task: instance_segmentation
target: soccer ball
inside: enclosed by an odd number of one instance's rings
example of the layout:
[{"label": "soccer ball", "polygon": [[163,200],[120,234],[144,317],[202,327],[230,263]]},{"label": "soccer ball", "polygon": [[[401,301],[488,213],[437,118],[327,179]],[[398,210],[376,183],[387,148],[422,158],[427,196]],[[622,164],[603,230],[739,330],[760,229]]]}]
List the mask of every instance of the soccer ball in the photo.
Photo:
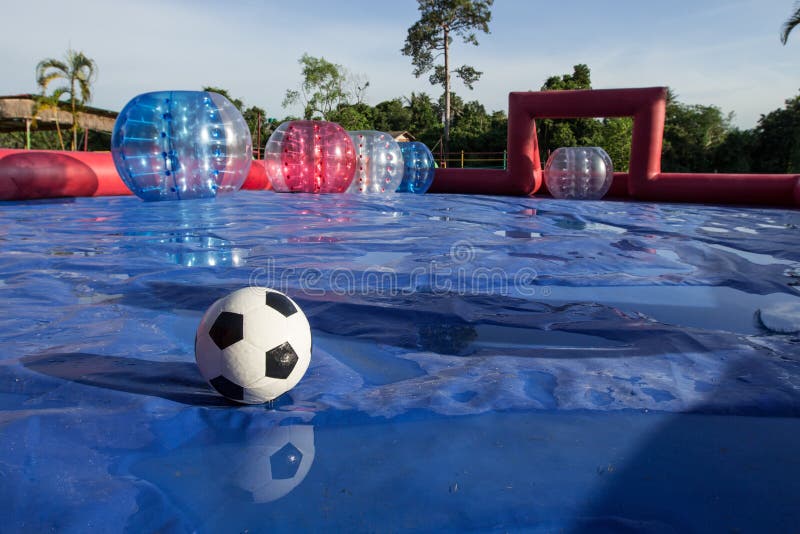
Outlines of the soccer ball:
[{"label": "soccer ball", "polygon": [[294,387],[304,375],[310,363],[311,349],[311,332],[306,316],[295,302],[283,293],[263,287],[248,287],[236,291],[212,304],[201,319],[195,341],[195,358],[202,374],[214,389],[227,398],[244,404],[257,404],[272,400]]}]

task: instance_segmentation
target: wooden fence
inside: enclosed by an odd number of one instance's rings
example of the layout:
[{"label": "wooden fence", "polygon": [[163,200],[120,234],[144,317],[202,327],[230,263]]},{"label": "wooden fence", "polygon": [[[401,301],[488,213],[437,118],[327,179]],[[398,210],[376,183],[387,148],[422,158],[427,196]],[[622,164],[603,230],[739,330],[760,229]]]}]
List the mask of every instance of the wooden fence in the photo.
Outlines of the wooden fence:
[{"label": "wooden fence", "polygon": [[506,169],[507,159],[507,155],[506,151],[498,152],[476,152],[456,151],[458,152],[440,153],[436,153],[437,164],[441,167],[452,168],[487,168]]}]

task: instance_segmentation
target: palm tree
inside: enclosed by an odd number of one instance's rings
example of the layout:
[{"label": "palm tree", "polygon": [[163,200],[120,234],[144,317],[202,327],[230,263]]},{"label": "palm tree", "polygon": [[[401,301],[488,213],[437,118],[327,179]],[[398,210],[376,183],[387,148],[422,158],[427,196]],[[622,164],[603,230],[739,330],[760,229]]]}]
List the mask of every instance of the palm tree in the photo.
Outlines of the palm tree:
[{"label": "palm tree", "polygon": [[795,10],[793,14],[785,21],[782,27],[781,42],[785,45],[791,32],[800,22],[800,3],[795,5]]},{"label": "palm tree", "polygon": [[65,147],[58,117],[59,108],[58,103],[58,96],[45,96],[43,95],[36,98],[34,107],[32,124],[35,128],[38,116],[41,111],[52,110],[55,114],[56,119],[55,121],[58,138],[60,144],[61,150],[65,150]]},{"label": "palm tree", "polygon": [[65,61],[49,58],[40,61],[36,68],[37,83],[41,90],[44,97],[49,85],[59,79],[65,83],[57,88],[48,96],[56,104],[64,95],[68,95],[72,117],[72,150],[76,150],[78,123],[77,116],[80,109],[83,105],[91,100],[91,85],[96,75],[97,67],[95,62],[82,53],[69,49],[66,54]]}]

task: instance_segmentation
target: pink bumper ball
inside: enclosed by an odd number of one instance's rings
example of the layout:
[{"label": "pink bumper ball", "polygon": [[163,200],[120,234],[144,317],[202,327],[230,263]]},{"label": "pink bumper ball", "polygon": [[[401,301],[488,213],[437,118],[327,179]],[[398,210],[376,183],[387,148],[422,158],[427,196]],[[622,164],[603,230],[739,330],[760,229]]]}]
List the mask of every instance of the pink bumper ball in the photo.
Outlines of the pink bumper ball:
[{"label": "pink bumper ball", "polygon": [[353,180],[356,167],[356,160],[354,146],[347,132],[339,124],[323,121],[302,120],[285,122],[274,131],[266,145],[264,160],[267,174],[276,192],[339,193],[346,191]]},{"label": "pink bumper ball", "polygon": [[356,157],[356,169],[353,181],[347,191],[348,193],[379,194],[394,193],[400,184],[404,173],[403,158],[399,144],[387,133],[376,131],[365,130],[363,131],[350,131],[349,134],[354,144]]}]

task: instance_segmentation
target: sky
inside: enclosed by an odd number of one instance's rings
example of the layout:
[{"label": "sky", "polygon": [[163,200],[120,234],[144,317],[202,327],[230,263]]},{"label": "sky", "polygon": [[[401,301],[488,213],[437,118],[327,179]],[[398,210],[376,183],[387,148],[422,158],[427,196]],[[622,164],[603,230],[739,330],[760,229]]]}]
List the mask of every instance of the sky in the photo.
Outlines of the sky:
[{"label": "sky", "polygon": [[[0,94],[36,93],[35,66],[42,58],[61,58],[69,47],[83,52],[99,65],[91,105],[118,111],[137,94],[158,90],[199,89],[208,85],[227,89],[230,95],[265,109],[271,118],[302,114],[299,106],[284,109],[281,105],[287,89],[297,89],[302,79],[298,59],[305,53],[339,64],[370,82],[365,101],[371,104],[424,91],[438,98],[442,90],[429,84],[426,76],[415,79],[410,58],[400,53],[409,28],[418,18],[417,1],[237,0],[111,0],[37,1],[0,0],[1,13],[13,13],[13,22],[6,18],[0,35]],[[716,105],[725,113],[734,112],[733,125],[751,129],[761,117],[800,92],[800,27],[783,46],[779,39],[782,24],[795,8],[794,0],[610,0],[601,3],[596,0],[495,0],[489,34],[478,34],[479,47],[455,42],[450,56],[454,65],[469,64],[484,73],[472,92],[456,81],[452,89],[466,101],[479,100],[489,111],[506,110],[509,91],[538,90],[549,76],[571,73],[574,64],[585,63],[591,68],[593,88],[669,86],[685,104]]]}]

